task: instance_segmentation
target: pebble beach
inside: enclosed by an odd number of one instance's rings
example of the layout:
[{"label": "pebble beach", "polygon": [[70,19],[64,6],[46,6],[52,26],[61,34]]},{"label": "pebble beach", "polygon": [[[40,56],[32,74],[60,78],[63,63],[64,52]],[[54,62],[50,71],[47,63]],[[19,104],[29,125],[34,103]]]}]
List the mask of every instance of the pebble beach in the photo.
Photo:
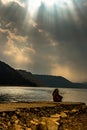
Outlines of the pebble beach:
[{"label": "pebble beach", "polygon": [[0,130],[87,130],[87,107],[85,103],[82,103],[66,102],[57,103],[53,102],[29,102],[23,103],[19,102],[21,103],[0,103]]}]

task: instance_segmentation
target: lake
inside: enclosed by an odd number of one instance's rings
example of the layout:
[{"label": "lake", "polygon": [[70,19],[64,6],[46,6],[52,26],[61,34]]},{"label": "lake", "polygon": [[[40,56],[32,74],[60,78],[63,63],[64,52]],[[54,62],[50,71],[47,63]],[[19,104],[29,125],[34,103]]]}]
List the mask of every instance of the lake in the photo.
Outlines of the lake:
[{"label": "lake", "polygon": [[[0,87],[0,102],[25,102],[40,101],[52,101],[52,93],[54,89],[54,88],[37,87],[2,87],[4,86]],[[87,89],[83,89],[67,88],[59,88],[60,93],[63,97],[63,101],[68,102],[66,101],[73,102],[83,102],[87,104]]]}]

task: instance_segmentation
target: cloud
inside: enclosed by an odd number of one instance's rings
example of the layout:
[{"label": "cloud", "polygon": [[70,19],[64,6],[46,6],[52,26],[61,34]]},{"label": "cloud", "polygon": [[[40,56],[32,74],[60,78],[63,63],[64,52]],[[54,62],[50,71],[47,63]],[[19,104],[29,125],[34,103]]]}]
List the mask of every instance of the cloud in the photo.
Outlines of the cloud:
[{"label": "cloud", "polygon": [[[5,60],[8,64],[8,61],[12,66],[16,68],[20,68],[21,65],[22,68],[26,68],[28,63],[28,66],[32,64],[33,64],[31,57],[34,55],[35,55],[35,51],[31,46],[27,45],[27,37],[23,37],[19,35],[15,35],[17,34],[11,32],[11,31],[5,29],[4,31],[4,29],[0,29],[1,36],[0,49],[0,55],[1,59]],[[5,37],[6,35],[6,39]]]},{"label": "cloud", "polygon": [[[53,68],[55,69],[57,75],[59,75],[61,74],[67,77],[68,78],[75,80],[73,81],[81,80],[79,81],[86,80],[87,80],[86,71],[87,62],[86,57],[87,43],[86,45],[87,39],[86,35],[87,33],[86,20],[84,16],[86,16],[86,12],[84,12],[84,7],[82,8],[81,4],[80,6],[83,10],[84,14],[83,15],[79,14],[82,12],[78,11],[78,7],[76,10],[76,14],[75,17],[73,13],[73,12],[72,11],[74,10],[70,10],[72,13],[72,16],[70,12],[63,12],[61,13],[61,10],[54,10],[53,16],[50,16],[51,14],[48,12],[46,11],[45,7],[41,8],[38,13],[37,21],[39,29],[44,30],[44,32],[48,32],[49,33],[51,37],[50,36],[51,41],[57,41],[55,42],[56,48],[54,46],[53,48],[51,43],[50,46],[50,48],[46,46],[49,55],[51,54],[54,58],[55,56],[55,62],[52,63],[52,60],[50,64],[51,67],[54,63],[54,66],[56,63],[56,67]],[[63,13],[65,13],[64,14],[67,13],[68,16],[67,21],[63,16]],[[46,14],[46,12],[47,12],[47,16],[49,16],[48,20],[44,14]],[[49,53],[49,49],[50,50],[53,49],[53,53]],[[60,70],[54,68],[61,68],[60,71],[58,71],[56,70]],[[76,17],[77,14],[78,18],[78,20],[75,20]],[[54,23],[53,20],[52,18],[52,22],[50,17],[54,18]],[[52,73],[52,74],[56,74],[55,73],[53,70]],[[45,44],[47,45],[51,42],[49,42]],[[80,72],[82,75],[79,77]],[[58,12],[56,14],[56,11],[60,11]],[[75,18],[73,20],[73,16]],[[45,53],[47,52],[45,49]],[[75,4],[74,7],[76,8]],[[64,70],[64,73],[63,72],[62,70]],[[68,73],[68,75],[66,74],[65,73]],[[52,70],[52,68],[50,69]],[[67,72],[66,71],[67,69]]]},{"label": "cloud", "polygon": [[66,77],[71,80],[76,81],[87,81],[87,62],[86,58],[87,44],[87,36],[86,38],[87,30],[87,16],[86,18],[87,7],[86,9],[87,1],[85,0],[84,1],[78,0],[73,0],[63,3],[59,4],[53,6],[55,7],[49,8],[42,3],[40,7],[38,8],[37,13],[35,17],[31,17],[30,13],[28,12],[29,4],[27,7],[28,0],[24,1],[17,0],[12,2],[10,2],[5,4],[1,2],[0,5],[0,58],[13,66],[17,68],[21,68],[29,70],[34,73],[40,73],[47,74],[60,75]]},{"label": "cloud", "polygon": [[26,16],[27,8],[24,7],[17,3],[19,2],[16,1],[13,1],[9,2],[6,4],[1,3],[0,6],[0,17],[3,22],[3,24],[2,22],[4,29],[6,27],[5,24],[9,25],[7,24],[10,23],[9,27],[8,25],[9,29],[13,30],[11,29],[15,29],[13,28],[15,27],[22,30],[23,26],[23,24],[26,24],[24,23],[25,21]]},{"label": "cloud", "polygon": [[9,4],[10,2],[14,2],[20,5],[20,6],[24,6],[24,3],[19,0],[1,0],[3,4]]}]

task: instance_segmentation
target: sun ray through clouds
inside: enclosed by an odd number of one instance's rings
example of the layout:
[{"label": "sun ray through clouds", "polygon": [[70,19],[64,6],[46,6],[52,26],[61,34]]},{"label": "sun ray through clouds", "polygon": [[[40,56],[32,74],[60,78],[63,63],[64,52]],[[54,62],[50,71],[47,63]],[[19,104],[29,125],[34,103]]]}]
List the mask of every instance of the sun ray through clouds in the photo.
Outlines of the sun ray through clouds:
[{"label": "sun ray through clouds", "polygon": [[[77,72],[83,72],[85,73],[85,69],[87,65],[86,60],[84,60],[84,57],[86,57],[86,46],[87,36],[86,38],[87,30],[87,17],[85,12],[87,12],[87,4],[86,0],[83,1],[79,0],[0,0],[0,38],[1,42],[0,47],[0,55],[1,59],[3,59],[7,62],[8,60],[11,65],[15,64],[15,67],[21,67],[26,69],[30,67],[31,67],[30,70],[34,73],[54,74],[59,75],[59,74],[63,75],[72,79],[76,78],[74,74],[75,73]],[[79,70],[81,70],[79,65],[80,63],[82,67],[82,71]],[[75,72],[71,70],[74,70],[71,68],[75,68]],[[39,65],[39,72],[37,69]],[[82,54],[81,51],[85,51]],[[55,58],[55,63],[54,61]],[[26,66],[27,63],[27,68]]]}]

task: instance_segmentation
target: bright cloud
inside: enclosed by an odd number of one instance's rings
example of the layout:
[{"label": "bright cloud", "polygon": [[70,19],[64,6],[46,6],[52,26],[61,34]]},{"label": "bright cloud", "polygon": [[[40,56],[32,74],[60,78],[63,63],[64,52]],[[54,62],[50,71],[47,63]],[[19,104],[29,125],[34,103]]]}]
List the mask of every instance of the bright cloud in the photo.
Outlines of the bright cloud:
[{"label": "bright cloud", "polygon": [[0,0],[4,3],[2,4],[8,4],[9,2],[13,2],[13,1],[24,7],[24,4],[19,1],[21,0]]},{"label": "bright cloud", "polygon": [[8,38],[7,46],[5,50],[3,52],[4,56],[8,57],[8,60],[12,59],[10,60],[13,62],[13,66],[17,68],[20,68],[21,65],[22,68],[26,68],[25,67],[28,63],[28,65],[31,64],[29,65],[33,64],[31,57],[31,56],[35,54],[35,51],[33,49],[25,47],[23,48],[18,49],[20,48],[16,48],[18,47],[14,45],[13,42],[14,41],[12,41],[9,39]]},{"label": "bright cloud", "polygon": [[[2,47],[2,44],[0,44],[1,48],[3,47],[3,52],[1,51],[3,56],[6,58],[6,56],[9,61],[11,60],[12,63],[13,61],[13,66],[17,68],[20,68],[20,66],[23,67],[27,65],[25,64],[33,64],[33,62],[31,58],[34,54],[35,56],[35,50],[30,46],[28,45],[27,47],[27,37],[23,37],[19,35],[17,35],[14,33],[12,33],[8,30],[0,29],[0,32],[3,33],[4,37],[6,32],[8,35],[6,36],[7,40],[6,39],[5,44],[4,42]],[[18,44],[20,44],[21,42],[21,46],[19,47],[18,48]],[[15,43],[16,41],[17,43],[17,44]]]}]

